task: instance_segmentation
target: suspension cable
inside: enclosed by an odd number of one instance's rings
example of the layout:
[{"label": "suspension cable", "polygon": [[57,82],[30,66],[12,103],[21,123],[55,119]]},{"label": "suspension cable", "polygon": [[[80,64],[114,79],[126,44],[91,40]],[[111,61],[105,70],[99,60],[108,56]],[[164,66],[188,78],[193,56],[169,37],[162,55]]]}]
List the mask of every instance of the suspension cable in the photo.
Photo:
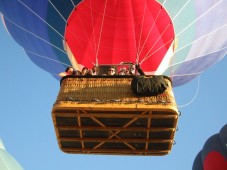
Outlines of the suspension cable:
[{"label": "suspension cable", "polygon": [[[176,58],[176,54],[180,51],[187,47],[188,46],[204,38],[205,38],[211,34],[219,30],[220,29],[221,29],[227,26],[227,24],[225,25],[223,25],[223,26],[216,29],[212,31],[197,39],[178,49],[175,51],[175,53],[174,57]],[[222,50],[226,48],[227,48],[227,46],[225,47],[224,47],[220,49],[219,49],[216,51],[211,52],[195,58],[181,62],[176,63],[169,66],[168,68],[171,67],[173,68],[173,66],[178,65],[184,62],[185,62],[199,58],[204,57],[209,54],[211,54]],[[171,74],[173,74],[175,70],[173,70],[173,73]]]},{"label": "suspension cable", "polygon": [[36,13],[24,3],[19,0],[16,0],[19,2],[24,6],[36,16],[42,21],[46,24],[60,36],[64,39],[64,37],[65,36],[61,35],[61,33],[60,33],[48,23]]},{"label": "suspension cable", "polygon": [[[222,1],[219,1],[211,7],[204,13],[191,23],[185,28],[179,32],[176,36],[177,37],[189,27],[202,17],[205,15],[222,2],[224,0],[220,0]],[[174,52],[176,53],[182,50],[193,43],[200,40],[200,39],[204,38],[210,34],[211,34],[216,31],[226,26],[227,24],[223,26],[216,29],[211,32],[210,32],[207,34],[195,40],[184,46],[179,49],[178,49]],[[191,0],[188,0],[175,16],[174,16],[172,20],[174,21],[177,17],[183,10],[186,6]],[[163,5],[165,3],[164,1]]]},{"label": "suspension cable", "polygon": [[[89,41],[89,36],[87,31],[86,30],[83,20],[82,20],[80,15],[79,14],[78,12],[78,16],[81,23],[83,27],[83,29],[85,33],[87,40],[88,43]],[[96,51],[92,45],[91,48],[94,52],[95,54],[96,52]],[[88,57],[91,58],[91,56]]]},{"label": "suspension cable", "polygon": [[[161,34],[158,39],[156,39],[155,43],[153,45],[147,53],[144,58],[144,60],[145,60],[151,56],[151,53],[149,56],[150,51],[152,50],[159,40],[160,38],[161,40],[162,35],[165,33],[168,28],[172,23],[170,23]],[[165,44],[161,46],[162,47],[158,49],[158,51],[168,43],[174,39],[172,39],[166,43]],[[156,51],[157,51],[157,50],[156,49]],[[152,52],[152,54],[153,54],[153,53]]]},{"label": "suspension cable", "polygon": [[180,77],[191,76],[195,76],[200,74],[204,72],[202,71],[200,72],[191,73],[185,74],[181,74],[177,75],[177,74],[171,76],[174,77]]},{"label": "suspension cable", "polygon": [[95,56],[96,60],[96,65],[98,65],[98,56],[100,45],[100,44],[102,33],[103,28],[104,18],[106,10],[107,0],[105,2],[104,11],[102,19],[101,28],[99,38],[98,44],[98,48],[96,54],[96,58]]},{"label": "suspension cable", "polygon": [[[145,41],[144,42],[142,47],[139,53],[139,57],[141,53],[150,35],[151,31],[152,31],[155,24],[157,20],[162,9],[162,5],[161,8],[160,8],[158,13],[150,29]],[[147,54],[150,52],[150,51],[154,46],[154,44],[153,44],[152,48],[150,48],[149,52]],[[156,45],[157,41],[157,39],[155,43]]]},{"label": "suspension cable", "polygon": [[73,3],[73,5],[75,9],[75,5],[73,1],[74,0],[71,0],[72,5]]},{"label": "suspension cable", "polygon": [[33,33],[28,30],[27,30],[24,28],[15,23],[6,17],[3,18],[5,19],[17,27],[26,32],[39,39],[43,41],[53,47],[66,54],[66,52],[53,44],[44,39],[37,35]]},{"label": "suspension cable", "polygon": [[165,4],[167,0],[163,0],[165,1],[161,4],[164,5]]},{"label": "suspension cable", "polygon": [[[141,62],[141,64],[149,58],[160,50],[164,47],[167,45],[165,44],[171,43],[169,42],[173,41],[173,39],[171,39],[169,40],[155,51],[151,54],[150,54],[144,58],[143,59]],[[150,52],[149,50],[148,54]]]},{"label": "suspension cable", "polygon": [[144,6],[143,15],[142,24],[140,32],[139,41],[137,49],[136,63],[138,66],[139,62],[139,53],[141,40],[142,34],[144,23],[145,11],[147,3],[147,0],[146,1]]},{"label": "suspension cable", "polygon": [[51,1],[52,0],[48,0],[48,1],[53,7],[61,17],[66,23],[67,21],[66,20],[60,12]]},{"label": "suspension cable", "polygon": [[[179,75],[173,75],[173,77],[186,76],[194,75],[198,74],[197,75],[202,73],[203,72],[199,72],[197,73],[183,74]],[[222,49],[224,49],[226,48],[226,50],[222,57],[217,60],[216,59],[216,63],[213,63],[213,65],[220,61],[224,58],[227,53],[227,47],[226,47]],[[220,50],[219,49],[219,51],[220,51]]]},{"label": "suspension cable", "polygon": [[[227,47],[224,47],[222,48],[217,51],[211,52],[201,56],[191,59],[176,63],[169,66],[168,68],[172,67],[176,65],[183,64],[181,63],[187,62],[191,60],[197,59],[203,57],[207,56],[206,55],[220,51],[226,48],[227,48]],[[172,39],[168,41],[163,45],[151,54],[145,58],[141,61],[141,64],[150,57],[160,50],[162,49],[160,48],[166,47],[164,46],[173,40],[174,39]],[[200,39],[202,38],[200,38],[196,40],[187,45],[187,46],[199,40]],[[176,51],[175,54],[184,48],[182,47],[182,48]],[[210,33],[206,35],[207,36],[210,34],[212,33]],[[185,49],[187,47],[185,46],[184,46]],[[205,36],[202,37],[203,39]],[[217,31],[216,29],[215,31]]]},{"label": "suspension cable", "polygon": [[[224,47],[215,51],[208,53],[198,57],[194,58],[193,58],[179,62],[171,65],[167,67],[167,69],[181,64],[194,60],[197,60],[195,59],[206,57],[210,54],[218,52],[226,49],[227,52],[227,46],[225,47]],[[218,62],[223,59],[226,53],[225,52],[224,56],[221,57],[217,62]]]},{"label": "suspension cable", "polygon": [[200,87],[200,75],[198,78],[197,88],[196,92],[191,100],[185,104],[178,106],[178,108],[182,108],[187,106],[193,103],[195,100],[197,98]]},{"label": "suspension cable", "polygon": [[204,35],[200,37],[193,41],[192,41],[184,46],[176,50],[175,53],[177,53],[185,48],[190,45],[204,38],[205,38],[211,34],[216,33],[214,32],[218,31],[223,28],[227,26],[227,24],[226,24],[222,26]]},{"label": "suspension cable", "polygon": [[191,0],[188,0],[178,12],[173,18],[172,21],[176,20],[175,19],[183,10],[188,4]]},{"label": "suspension cable", "polygon": [[[211,34],[227,26],[227,24],[225,25],[223,25],[223,26],[216,29],[212,31],[201,37],[200,37],[197,39],[184,46],[180,48],[175,51],[175,54],[182,50],[188,46],[204,38],[205,38]],[[141,61],[141,63],[148,59],[149,57],[153,55],[157,52],[168,43],[171,41],[172,41],[172,39],[170,40],[166,43],[163,45],[158,49],[156,51],[149,55]],[[182,63],[180,62],[176,64],[174,64],[170,66],[169,67],[180,64]],[[222,48],[218,51],[222,51],[220,50],[227,48],[225,47],[223,48]],[[200,58],[200,57],[196,57],[199,58]],[[213,53],[212,51],[211,53]],[[204,56],[200,56],[202,57]],[[188,59],[187,61],[189,61]]]},{"label": "suspension cable", "polygon": [[187,26],[176,35],[178,38],[179,36],[180,35],[188,28],[195,23],[201,18],[203,17],[208,13],[214,8],[222,2],[224,0],[220,0],[220,1],[216,3],[205,12],[193,21]]},{"label": "suspension cable", "polygon": [[92,11],[92,5],[90,0],[90,11],[92,23],[92,30],[93,28],[92,32],[94,41],[94,45],[95,55],[97,53],[96,44],[95,31],[94,27],[94,23]]},{"label": "suspension cable", "polygon": [[36,56],[44,59],[53,61],[54,62],[62,64],[66,66],[71,66],[67,64],[66,63],[62,62],[59,61],[45,56],[38,54],[28,50],[24,49],[25,52],[32,54]]}]

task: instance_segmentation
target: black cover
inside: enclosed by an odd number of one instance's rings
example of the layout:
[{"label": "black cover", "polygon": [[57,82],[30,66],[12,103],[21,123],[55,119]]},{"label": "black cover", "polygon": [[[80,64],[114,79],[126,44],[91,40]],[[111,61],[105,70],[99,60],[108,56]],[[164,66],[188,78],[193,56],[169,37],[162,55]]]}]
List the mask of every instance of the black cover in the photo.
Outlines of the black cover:
[{"label": "black cover", "polygon": [[132,81],[131,84],[132,89],[133,93],[134,93],[139,96],[155,96],[164,92],[168,86],[168,85],[165,80],[163,76],[159,75],[158,76],[154,75],[155,76],[148,76],[150,77],[144,76],[135,76]]}]

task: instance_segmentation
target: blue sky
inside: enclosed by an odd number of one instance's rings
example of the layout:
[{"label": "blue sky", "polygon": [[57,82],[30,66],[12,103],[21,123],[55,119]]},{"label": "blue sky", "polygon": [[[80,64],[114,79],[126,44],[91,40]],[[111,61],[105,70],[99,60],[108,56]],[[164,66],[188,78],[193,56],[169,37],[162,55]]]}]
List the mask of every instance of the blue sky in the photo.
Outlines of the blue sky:
[{"label": "blue sky", "polygon": [[[195,100],[189,105],[178,109],[183,113],[179,119],[178,126],[179,130],[176,133],[175,137],[176,145],[173,146],[172,151],[169,155],[154,157],[124,156],[81,155],[67,154],[60,151],[57,142],[51,116],[51,110],[59,89],[59,82],[50,75],[33,64],[22,49],[10,36],[5,30],[1,22],[0,27],[0,49],[1,65],[0,69],[2,76],[0,86],[0,137],[3,141],[8,152],[15,157],[26,170],[48,170],[52,169],[59,170],[88,170],[92,169],[107,170],[136,170],[140,169],[159,170],[188,170],[192,169],[192,165],[195,157],[202,148],[206,140],[212,135],[218,132],[227,122],[226,95],[227,97],[227,78],[225,74],[227,71],[227,61],[226,57],[217,64],[205,71],[200,77],[185,85],[174,89],[176,100],[179,106],[189,103],[196,95]],[[199,90],[197,95],[195,93]]]}]

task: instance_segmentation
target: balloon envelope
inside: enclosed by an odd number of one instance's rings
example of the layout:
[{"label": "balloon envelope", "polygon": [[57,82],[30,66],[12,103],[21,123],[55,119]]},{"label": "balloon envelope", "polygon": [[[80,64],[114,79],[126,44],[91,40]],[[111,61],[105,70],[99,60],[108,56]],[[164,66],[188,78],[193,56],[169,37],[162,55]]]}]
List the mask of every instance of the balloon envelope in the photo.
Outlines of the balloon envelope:
[{"label": "balloon envelope", "polygon": [[193,164],[193,170],[226,170],[227,168],[227,124],[224,126],[223,126],[219,133],[212,136],[206,141],[203,147],[203,148],[196,157]]},{"label": "balloon envelope", "polygon": [[12,155],[7,152],[5,148],[1,139],[0,140],[0,169],[3,170],[23,170],[22,166],[19,164],[17,160],[12,157]]},{"label": "balloon envelope", "polygon": [[57,74],[66,68],[67,66],[72,65],[76,68],[84,66],[90,67],[95,64],[118,64],[121,62],[135,62],[140,64],[144,71],[148,74],[163,74],[172,77],[174,87],[182,85],[191,80],[207,68],[220,60],[226,55],[227,47],[226,31],[227,29],[227,15],[224,8],[227,6],[227,1],[213,0],[202,1],[196,0],[183,0],[179,2],[173,1],[157,0],[98,0],[73,0],[55,1],[41,0],[37,1],[29,0],[0,0],[0,11],[7,30],[17,43],[21,45],[29,57],[36,65],[45,70],[57,78]]}]

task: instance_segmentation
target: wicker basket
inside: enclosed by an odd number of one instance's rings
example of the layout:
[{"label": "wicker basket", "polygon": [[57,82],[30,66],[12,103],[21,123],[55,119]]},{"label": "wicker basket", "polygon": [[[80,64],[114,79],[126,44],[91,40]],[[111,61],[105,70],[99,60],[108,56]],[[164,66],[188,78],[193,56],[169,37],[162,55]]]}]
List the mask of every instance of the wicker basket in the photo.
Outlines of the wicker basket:
[{"label": "wicker basket", "polygon": [[163,155],[167,154],[171,151],[178,118],[178,112],[171,86],[171,81],[167,78],[164,79],[169,85],[165,92],[156,96],[149,96],[139,97],[132,93],[131,86],[132,77],[115,76],[113,77],[94,76],[92,77],[66,77],[61,80],[61,87],[57,99],[53,107],[52,116],[59,146],[62,151],[69,153],[96,154],[138,155]]}]

